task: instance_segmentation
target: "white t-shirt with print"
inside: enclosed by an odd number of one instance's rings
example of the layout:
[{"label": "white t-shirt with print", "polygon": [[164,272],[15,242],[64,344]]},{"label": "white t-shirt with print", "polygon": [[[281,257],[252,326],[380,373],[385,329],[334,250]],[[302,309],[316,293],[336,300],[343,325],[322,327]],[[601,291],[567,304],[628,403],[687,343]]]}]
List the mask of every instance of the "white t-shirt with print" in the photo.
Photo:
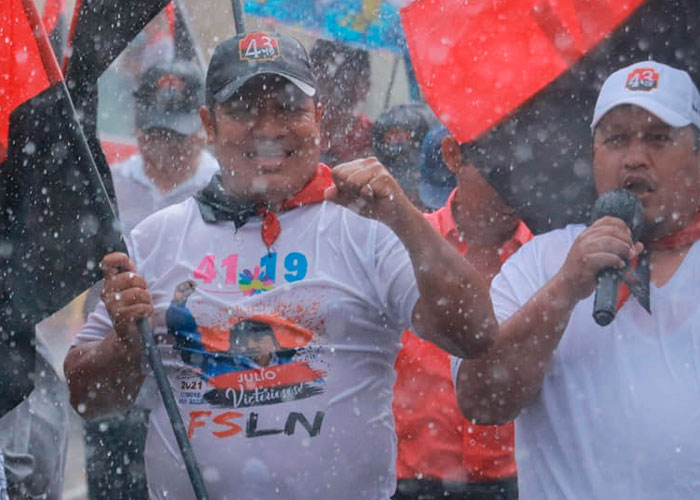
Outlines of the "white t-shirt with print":
[{"label": "white t-shirt with print", "polygon": [[[258,216],[236,231],[232,222],[205,224],[193,198],[150,216],[130,234],[130,255],[147,282],[155,307],[153,322],[155,334],[167,333],[166,313],[177,285],[190,278],[198,284],[187,302],[209,351],[226,351],[230,326],[246,318],[271,323],[282,350],[273,359],[286,361],[260,368],[254,363],[197,365],[203,356],[194,353],[188,365],[173,344],[174,335],[164,335],[159,346],[211,498],[219,500],[246,498],[323,499],[388,499],[395,489],[395,436],[391,406],[395,358],[400,345],[400,334],[409,324],[418,293],[410,260],[400,241],[386,226],[359,216],[333,203],[321,203],[278,214],[282,231],[269,254],[261,238],[261,221]],[[192,490],[164,409],[149,377],[138,399],[152,408],[146,447],[146,461],[151,499],[193,499]],[[78,343],[104,338],[112,327],[102,302],[79,334]],[[212,365],[219,367],[219,373],[208,372]]]},{"label": "white t-shirt with print", "polygon": [[[651,317],[632,296],[618,312],[613,322],[607,327],[597,326],[592,317],[594,294],[577,304],[545,376],[540,394],[516,419],[516,455],[521,500],[590,499],[683,500],[700,497],[700,274],[700,243],[695,243],[670,281],[660,288],[651,283]],[[499,322],[504,322],[516,311],[560,269],[575,239],[585,228],[581,225],[572,225],[536,237],[505,263],[492,285],[491,295]],[[459,363],[452,363],[454,377]]]},{"label": "white t-shirt with print", "polygon": [[128,234],[138,223],[149,215],[168,206],[182,201],[207,185],[213,174],[219,170],[218,162],[208,151],[202,150],[196,172],[169,192],[162,192],[144,172],[143,163],[143,157],[139,154],[135,154],[124,161],[111,166],[111,173],[114,185],[119,212],[124,234]]}]

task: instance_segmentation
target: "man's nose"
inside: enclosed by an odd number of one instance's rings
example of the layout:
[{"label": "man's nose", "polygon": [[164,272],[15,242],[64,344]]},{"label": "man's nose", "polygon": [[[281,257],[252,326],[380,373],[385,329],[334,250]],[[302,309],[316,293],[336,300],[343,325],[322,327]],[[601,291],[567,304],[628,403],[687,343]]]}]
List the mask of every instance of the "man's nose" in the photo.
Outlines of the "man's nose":
[{"label": "man's nose", "polygon": [[286,132],[286,128],[283,122],[280,118],[279,115],[272,110],[260,110],[255,121],[253,132],[257,137],[272,138],[276,138],[282,135]]},{"label": "man's nose", "polygon": [[648,144],[644,141],[642,137],[634,137],[630,142],[628,146],[625,150],[625,153],[623,159],[625,167],[632,169],[648,167],[650,162],[650,153]]}]

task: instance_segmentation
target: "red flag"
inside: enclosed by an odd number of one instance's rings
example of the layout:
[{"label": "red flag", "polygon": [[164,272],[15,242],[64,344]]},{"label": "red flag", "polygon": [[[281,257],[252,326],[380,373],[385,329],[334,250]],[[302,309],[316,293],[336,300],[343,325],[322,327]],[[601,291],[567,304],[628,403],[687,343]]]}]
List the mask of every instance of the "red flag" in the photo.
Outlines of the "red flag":
[{"label": "red flag", "polygon": [[59,25],[61,18],[64,14],[66,6],[65,0],[46,0],[42,14],[42,22],[47,33],[51,33]]},{"label": "red flag", "polygon": [[34,4],[32,0],[7,0],[0,12],[0,40],[4,40],[0,47],[0,164],[4,161],[7,150],[10,113],[19,105],[48,88],[50,84],[60,80],[60,74]]},{"label": "red flag", "polygon": [[67,39],[68,29],[65,10],[66,6],[65,0],[46,0],[42,14],[42,22],[49,38],[49,41],[54,51],[57,60],[60,64],[62,60]]},{"label": "red flag", "polygon": [[401,16],[415,73],[426,99],[441,120],[460,142],[468,142],[477,138],[558,77],[598,43],[641,4],[644,0],[481,0],[466,2],[462,0],[419,0],[402,9]]}]

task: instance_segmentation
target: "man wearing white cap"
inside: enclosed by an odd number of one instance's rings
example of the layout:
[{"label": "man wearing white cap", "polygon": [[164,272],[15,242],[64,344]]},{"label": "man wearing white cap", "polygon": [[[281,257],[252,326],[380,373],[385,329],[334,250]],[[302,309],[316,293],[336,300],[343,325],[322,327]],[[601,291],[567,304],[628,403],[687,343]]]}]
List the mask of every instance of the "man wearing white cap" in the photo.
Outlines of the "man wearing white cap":
[{"label": "man wearing white cap", "polygon": [[[602,86],[592,121],[594,179],[599,194],[619,188],[628,189],[641,200],[645,217],[640,242],[635,243],[626,224],[616,217],[602,217],[588,227],[574,224],[536,237],[508,261],[493,282],[491,294],[500,330],[493,347],[481,359],[452,362],[461,411],[479,423],[499,424],[516,418],[516,454],[521,499],[683,499],[700,497],[700,309],[698,302],[700,267],[700,161],[700,94],[687,73],[659,63],[645,60],[613,73]],[[606,268],[621,268],[645,259],[649,261],[651,315],[621,287],[616,318],[609,326],[601,327],[592,319],[593,299],[597,273]]]}]

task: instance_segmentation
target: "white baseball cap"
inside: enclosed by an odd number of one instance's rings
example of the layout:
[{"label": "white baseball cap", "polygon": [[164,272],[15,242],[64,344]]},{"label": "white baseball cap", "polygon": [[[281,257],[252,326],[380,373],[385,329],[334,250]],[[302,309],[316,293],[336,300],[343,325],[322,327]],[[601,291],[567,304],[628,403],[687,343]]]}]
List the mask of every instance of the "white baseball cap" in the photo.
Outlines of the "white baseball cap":
[{"label": "white baseball cap", "polygon": [[649,60],[635,63],[611,74],[604,83],[598,96],[591,125],[592,131],[607,112],[619,105],[628,104],[641,107],[672,127],[682,127],[693,124],[700,129],[700,93],[688,73],[661,63]]}]

